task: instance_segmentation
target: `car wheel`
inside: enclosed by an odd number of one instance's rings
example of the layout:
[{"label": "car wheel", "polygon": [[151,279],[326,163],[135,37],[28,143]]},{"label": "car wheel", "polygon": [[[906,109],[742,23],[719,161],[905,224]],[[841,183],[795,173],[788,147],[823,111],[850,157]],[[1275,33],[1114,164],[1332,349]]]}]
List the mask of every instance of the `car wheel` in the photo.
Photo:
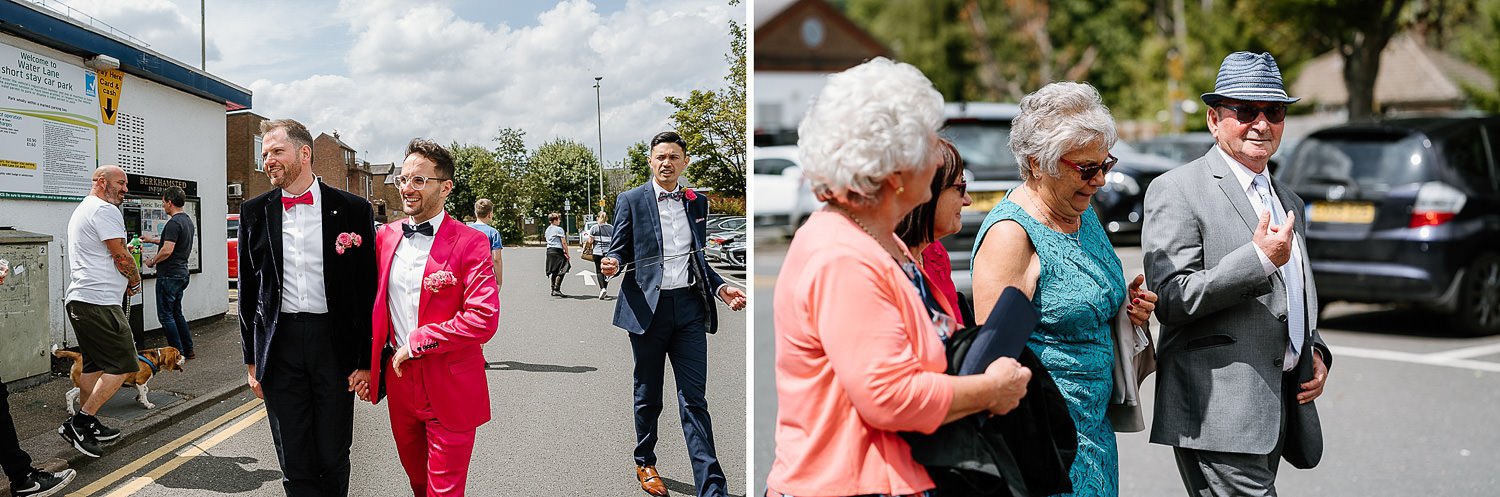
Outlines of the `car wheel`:
[{"label": "car wheel", "polygon": [[1455,318],[1460,329],[1467,334],[1476,336],[1500,333],[1500,254],[1483,254],[1472,262],[1466,270],[1461,284],[1458,304]]}]

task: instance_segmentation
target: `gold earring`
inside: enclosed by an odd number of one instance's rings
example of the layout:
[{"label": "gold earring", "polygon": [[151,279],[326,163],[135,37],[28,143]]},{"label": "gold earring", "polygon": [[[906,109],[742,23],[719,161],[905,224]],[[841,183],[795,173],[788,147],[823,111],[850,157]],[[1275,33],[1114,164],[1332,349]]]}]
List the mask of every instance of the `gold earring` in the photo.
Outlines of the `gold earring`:
[{"label": "gold earring", "polygon": [[904,186],[900,186],[897,191],[897,195],[900,195],[904,193]]}]

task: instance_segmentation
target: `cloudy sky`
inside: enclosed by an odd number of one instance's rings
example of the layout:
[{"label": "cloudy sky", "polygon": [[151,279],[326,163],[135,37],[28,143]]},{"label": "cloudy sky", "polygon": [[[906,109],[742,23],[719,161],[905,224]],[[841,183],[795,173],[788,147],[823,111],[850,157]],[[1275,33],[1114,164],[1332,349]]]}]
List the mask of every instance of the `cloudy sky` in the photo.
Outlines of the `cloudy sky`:
[{"label": "cloudy sky", "polygon": [[[445,144],[455,141],[493,146],[491,139],[502,126],[525,129],[529,148],[557,138],[570,138],[597,149],[595,76],[602,76],[603,157],[609,163],[621,161],[626,147],[666,128],[671,110],[662,97],[720,88],[727,73],[728,22],[745,22],[745,5],[731,6],[724,0],[627,0],[505,1],[483,0],[280,0],[246,1],[215,0],[207,3],[208,71],[253,92],[253,112],[269,118],[295,117],[316,133],[336,131],[372,163],[400,162],[402,148],[411,137],[428,137]],[[69,5],[148,43],[151,49],[196,67],[200,63],[199,0],[64,0]]]}]

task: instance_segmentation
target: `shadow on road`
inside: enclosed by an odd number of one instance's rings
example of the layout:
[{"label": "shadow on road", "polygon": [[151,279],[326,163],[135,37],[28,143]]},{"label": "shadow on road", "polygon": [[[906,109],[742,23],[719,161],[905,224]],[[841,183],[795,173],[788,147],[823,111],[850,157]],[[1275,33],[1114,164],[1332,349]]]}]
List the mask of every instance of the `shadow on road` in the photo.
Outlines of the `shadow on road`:
[{"label": "shadow on road", "polygon": [[500,371],[546,372],[551,373],[583,373],[597,371],[598,368],[590,366],[567,366],[543,364],[533,364],[514,361],[500,361],[488,363],[486,369]]},{"label": "shadow on road", "polygon": [[[687,483],[672,479],[663,477],[662,479],[668,489],[670,494],[697,495],[696,487],[691,483]],[[729,497],[744,497],[743,495],[730,493]]]},{"label": "shadow on road", "polygon": [[177,470],[170,472],[156,483],[168,488],[199,490],[223,494],[243,493],[259,489],[269,482],[279,481],[282,475],[280,471],[264,469],[249,470],[245,467],[257,463],[259,459],[252,457],[225,457],[202,455],[190,459]]}]

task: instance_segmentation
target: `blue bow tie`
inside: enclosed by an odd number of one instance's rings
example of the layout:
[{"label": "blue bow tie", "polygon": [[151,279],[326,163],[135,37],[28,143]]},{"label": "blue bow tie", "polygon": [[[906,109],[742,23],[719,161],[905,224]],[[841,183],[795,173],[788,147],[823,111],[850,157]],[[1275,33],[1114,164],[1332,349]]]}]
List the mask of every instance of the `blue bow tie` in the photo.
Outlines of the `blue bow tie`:
[{"label": "blue bow tie", "polygon": [[668,199],[677,200],[679,201],[683,199],[684,195],[682,191],[681,190],[673,192],[663,192],[659,193],[658,198],[658,202],[660,202]]},{"label": "blue bow tie", "polygon": [[422,234],[431,237],[434,233],[432,225],[425,222],[420,224],[414,225],[408,223],[402,224],[403,234],[404,238],[410,238],[415,234]]}]

